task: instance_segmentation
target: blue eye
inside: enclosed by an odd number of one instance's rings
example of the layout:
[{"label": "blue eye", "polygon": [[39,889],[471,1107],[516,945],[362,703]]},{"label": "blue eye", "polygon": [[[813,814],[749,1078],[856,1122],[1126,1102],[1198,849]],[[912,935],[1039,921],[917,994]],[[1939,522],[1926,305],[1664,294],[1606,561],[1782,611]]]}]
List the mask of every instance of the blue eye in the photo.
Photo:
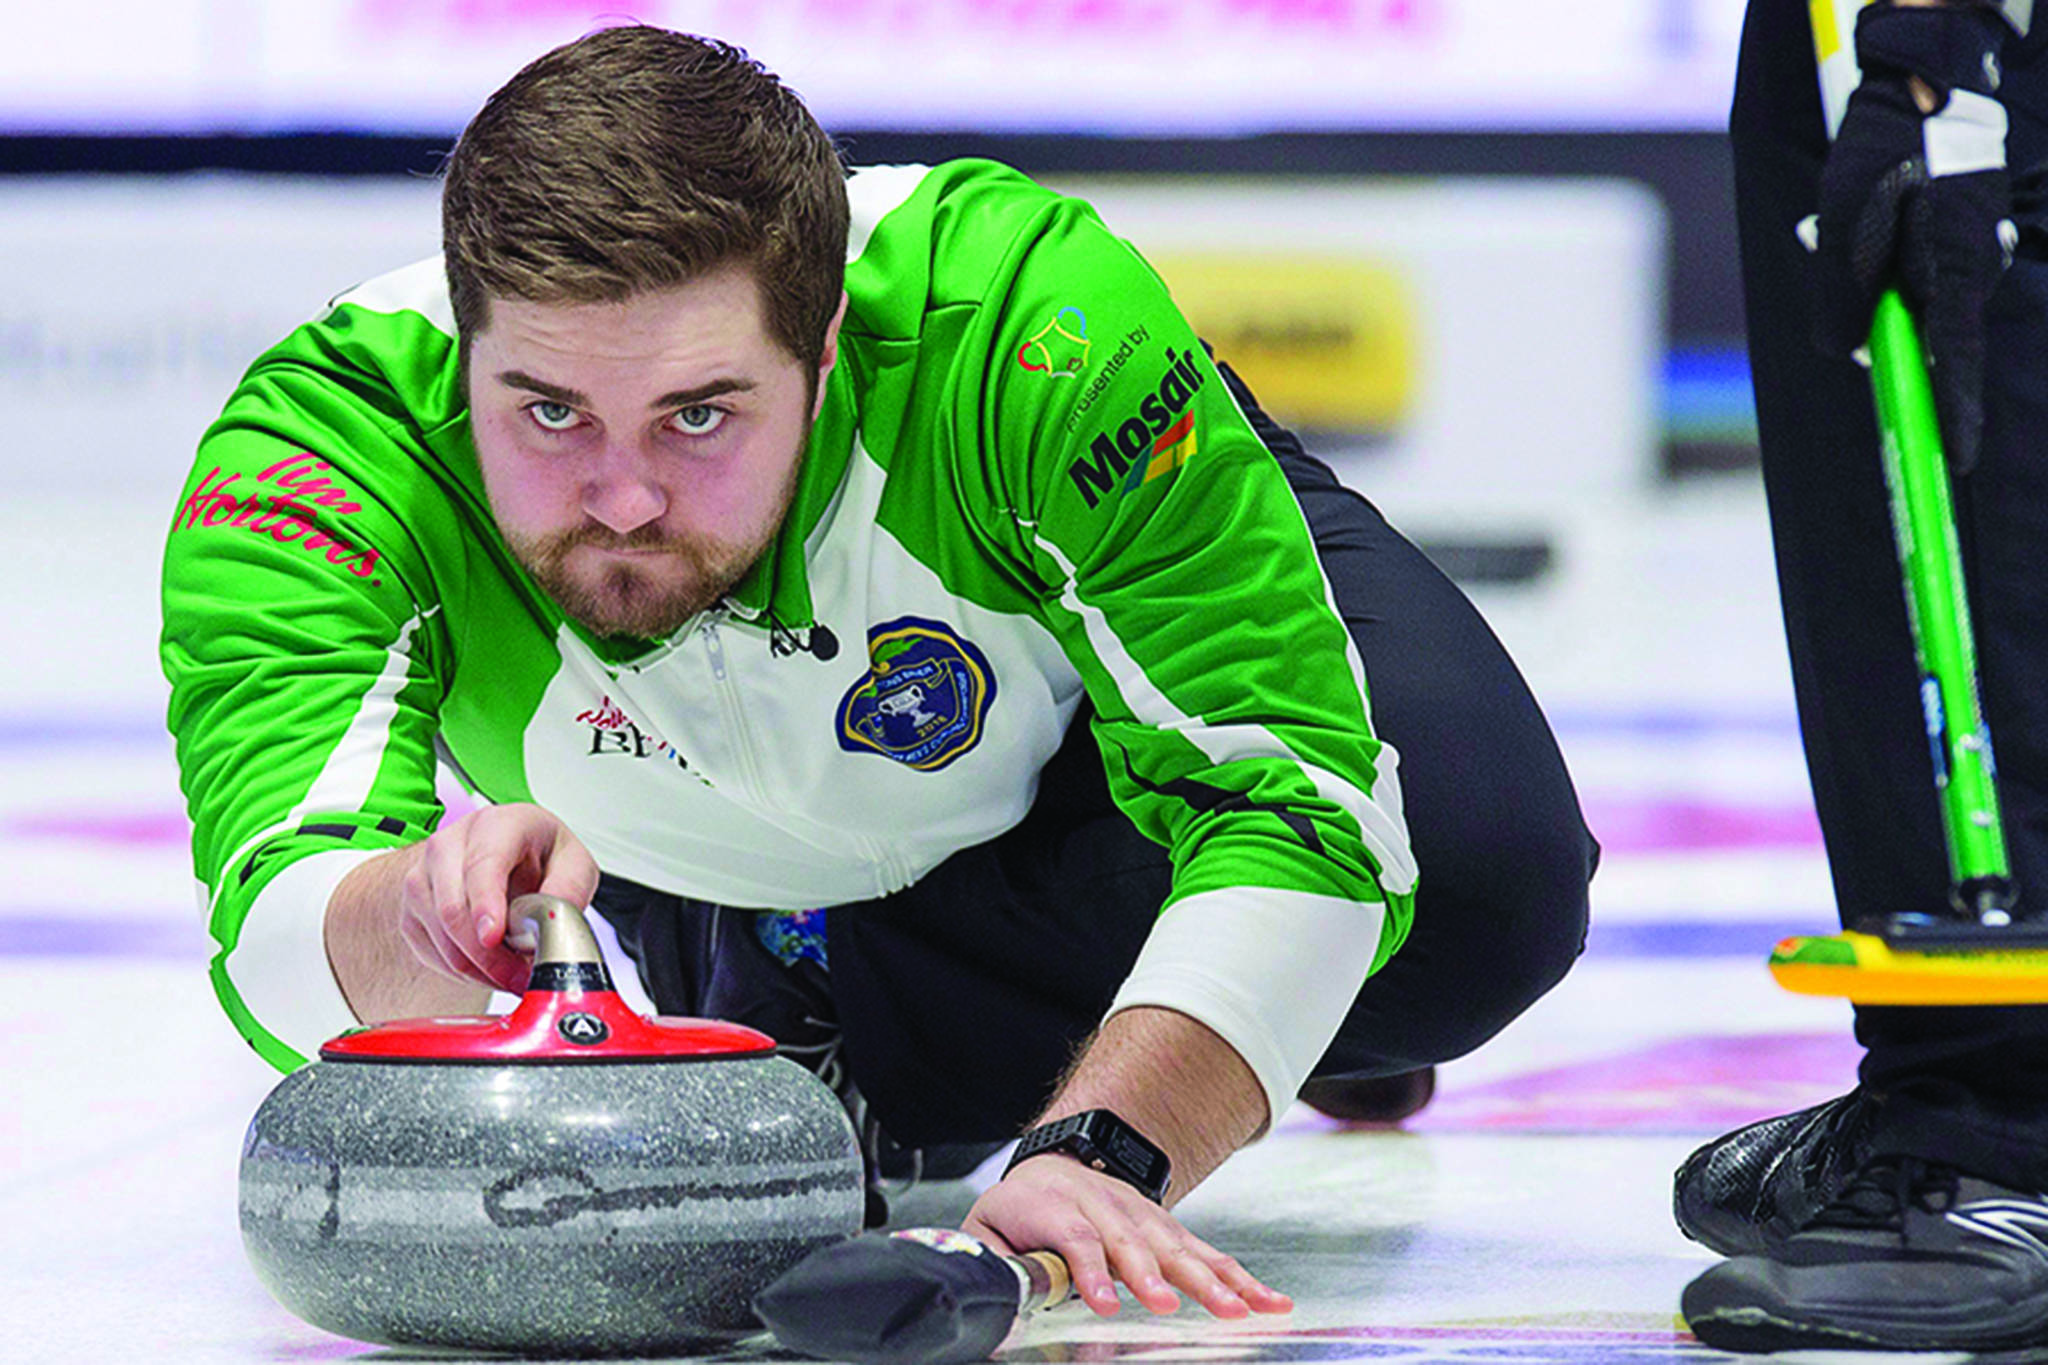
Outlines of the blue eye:
[{"label": "blue eye", "polygon": [[575,409],[565,404],[549,400],[542,400],[528,405],[526,410],[536,424],[549,432],[560,432],[568,430],[577,425],[580,419]]},{"label": "blue eye", "polygon": [[720,427],[728,414],[722,409],[708,405],[698,404],[679,410],[670,420],[670,424],[675,430],[690,436],[707,436]]}]

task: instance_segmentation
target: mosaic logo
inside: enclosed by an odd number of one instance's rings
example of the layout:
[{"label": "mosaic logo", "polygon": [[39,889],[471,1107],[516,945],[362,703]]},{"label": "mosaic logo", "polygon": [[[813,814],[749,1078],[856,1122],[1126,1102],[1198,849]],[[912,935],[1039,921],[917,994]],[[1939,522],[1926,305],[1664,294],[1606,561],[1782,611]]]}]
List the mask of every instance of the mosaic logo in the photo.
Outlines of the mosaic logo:
[{"label": "mosaic logo", "polygon": [[1074,379],[1085,368],[1090,347],[1085,316],[1079,308],[1067,306],[1059,309],[1051,320],[1021,346],[1018,353],[1018,362],[1026,370],[1046,374],[1053,379]]},{"label": "mosaic logo", "polygon": [[1197,433],[1193,411],[1184,411],[1207,379],[1191,353],[1167,349],[1168,365],[1151,392],[1112,432],[1096,435],[1087,454],[1070,465],[1068,473],[1090,509],[1097,507],[1104,495],[1121,488],[1124,492],[1167,475],[1185,464],[1197,452]]},{"label": "mosaic logo", "polygon": [[838,712],[838,743],[847,752],[873,752],[920,771],[942,770],[978,744],[997,689],[994,674],[981,650],[943,623],[906,616],[871,628],[868,634],[869,672],[843,696]]}]

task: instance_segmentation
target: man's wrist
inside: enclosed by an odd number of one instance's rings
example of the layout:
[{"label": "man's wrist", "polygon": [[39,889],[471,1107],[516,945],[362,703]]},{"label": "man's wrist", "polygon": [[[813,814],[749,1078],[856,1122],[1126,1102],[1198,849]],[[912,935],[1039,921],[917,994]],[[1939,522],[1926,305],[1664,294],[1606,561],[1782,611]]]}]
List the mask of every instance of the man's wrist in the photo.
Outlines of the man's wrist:
[{"label": "man's wrist", "polygon": [[1171,1176],[1171,1164],[1164,1150],[1110,1109],[1096,1108],[1040,1124],[1024,1134],[1005,1171],[1005,1177],[1020,1163],[1040,1156],[1065,1155],[1096,1171],[1131,1185],[1155,1203],[1164,1203]]},{"label": "man's wrist", "polygon": [[404,881],[425,856],[425,840],[378,853],[354,868],[335,885],[324,911],[322,938],[332,976],[354,1015],[365,1024],[405,1017],[480,1013],[488,1004],[490,988],[438,972],[416,957],[405,940],[401,926]]}]

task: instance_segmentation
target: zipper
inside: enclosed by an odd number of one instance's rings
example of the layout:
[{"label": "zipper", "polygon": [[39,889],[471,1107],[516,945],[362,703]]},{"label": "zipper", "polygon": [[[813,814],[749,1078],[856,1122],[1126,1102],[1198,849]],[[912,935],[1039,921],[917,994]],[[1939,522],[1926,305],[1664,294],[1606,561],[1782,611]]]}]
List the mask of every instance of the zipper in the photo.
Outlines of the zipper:
[{"label": "zipper", "polygon": [[[751,801],[763,807],[768,805],[756,751],[752,742],[739,689],[729,675],[719,624],[731,614],[725,603],[708,611],[699,625],[724,720],[730,733],[743,793]],[[876,895],[886,895],[909,884],[907,861],[893,843],[874,836],[856,834],[853,844],[877,871]]]},{"label": "zipper", "polygon": [[[710,617],[702,624],[701,631],[705,639],[714,678],[722,687],[729,681],[725,665],[723,648],[717,632],[717,617]],[[721,697],[725,696],[722,690]]]},{"label": "zipper", "polygon": [[611,665],[598,660],[610,676],[616,678],[620,669],[633,674],[639,674],[663,663],[689,640],[691,635],[701,630],[705,624],[714,618],[720,607],[714,606],[692,617],[648,654],[621,665]]},{"label": "zipper", "polygon": [[724,612],[715,610],[708,614],[701,628],[716,690],[739,770],[742,788],[748,798],[758,804],[766,804],[759,765],[746,723],[745,712],[738,689],[733,683],[726,668],[725,653],[718,628]]}]

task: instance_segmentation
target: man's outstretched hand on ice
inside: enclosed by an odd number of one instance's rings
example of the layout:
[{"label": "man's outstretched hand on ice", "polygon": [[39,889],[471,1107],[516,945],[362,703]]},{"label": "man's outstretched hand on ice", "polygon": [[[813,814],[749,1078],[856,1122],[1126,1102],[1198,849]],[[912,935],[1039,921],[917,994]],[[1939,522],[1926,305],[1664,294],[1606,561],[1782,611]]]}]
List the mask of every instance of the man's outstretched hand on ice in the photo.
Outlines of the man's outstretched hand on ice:
[{"label": "man's outstretched hand on ice", "polygon": [[1997,51],[2009,29],[1996,10],[1978,0],[1880,0],[1860,12],[1855,49],[1862,76],[1822,170],[1818,219],[1818,341],[1831,354],[1846,356],[1867,342],[1877,296],[1887,287],[1899,287],[1920,322],[1947,455],[1957,473],[1973,467],[1982,429],[1986,305],[2010,257],[2014,238],[2004,148],[2007,117],[1997,98]]},{"label": "man's outstretched hand on ice", "polygon": [[963,1225],[964,1230],[1007,1255],[1035,1249],[1054,1250],[1067,1261],[1077,1293],[1095,1313],[1106,1316],[1118,1311],[1117,1281],[1127,1285],[1140,1304],[1156,1313],[1171,1313],[1181,1305],[1178,1292],[1189,1294],[1218,1318],[1243,1318],[1253,1312],[1286,1313],[1294,1306],[1288,1296],[1268,1288],[1231,1257],[1194,1236],[1173,1215],[1124,1182],[1094,1170],[1065,1154],[1047,1153],[1021,1163],[975,1203]]},{"label": "man's outstretched hand on ice", "polygon": [[1143,1306],[1160,1314],[1178,1309],[1180,1292],[1191,1295],[1219,1318],[1291,1311],[1292,1300],[1264,1285],[1230,1257],[1190,1233],[1168,1209],[1266,1124],[1268,1100],[1251,1070],[1232,1047],[1208,1027],[1171,1009],[1133,1006],[1111,1015],[1085,1049],[1041,1123],[1099,1107],[1109,1108],[1169,1156],[1172,1177],[1162,1206],[1135,1187],[1055,1149],[1021,1159],[975,1203],[962,1227],[1002,1253],[1051,1250],[1067,1260],[1076,1293],[1099,1315],[1118,1311],[1117,1281],[1124,1283]]}]

